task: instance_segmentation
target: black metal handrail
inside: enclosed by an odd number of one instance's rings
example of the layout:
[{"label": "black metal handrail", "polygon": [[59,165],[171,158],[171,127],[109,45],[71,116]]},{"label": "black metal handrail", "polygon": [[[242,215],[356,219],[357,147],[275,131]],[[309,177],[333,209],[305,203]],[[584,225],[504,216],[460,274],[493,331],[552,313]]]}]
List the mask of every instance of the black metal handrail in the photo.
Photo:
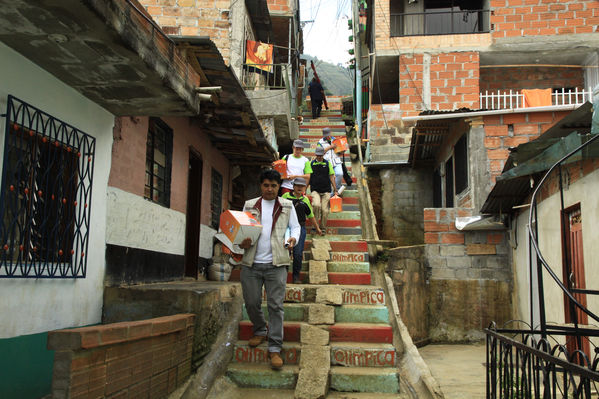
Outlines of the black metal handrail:
[{"label": "black metal handrail", "polygon": [[579,350],[569,353],[565,345],[557,344],[551,344],[547,338],[539,338],[534,330],[511,330],[519,334],[518,340],[505,336],[507,330],[499,329],[493,324],[486,330],[486,354],[487,374],[486,397],[491,399],[502,398],[591,398],[593,392],[597,391],[596,385],[599,381],[599,374],[597,370],[598,361],[596,351],[593,360],[588,359],[585,353]]},{"label": "black metal handrail", "polygon": [[[531,244],[529,251],[534,251],[538,261],[539,268],[537,272],[539,277],[539,298],[541,329],[541,333],[547,329],[544,307],[544,298],[542,284],[542,271],[541,267],[548,272],[551,277],[562,291],[569,299],[574,306],[579,309],[599,323],[599,316],[589,310],[578,301],[572,294],[572,290],[566,287],[548,264],[541,252],[538,243],[538,233],[536,230],[537,206],[537,198],[539,191],[555,169],[559,170],[559,183],[561,199],[561,215],[563,215],[564,208],[563,193],[563,184],[562,179],[561,166],[566,160],[593,143],[599,138],[599,134],[592,136],[585,142],[564,156],[550,168],[539,182],[532,195],[531,204],[528,221],[529,229],[529,236]],[[596,294],[599,292],[592,290],[583,290],[588,294]],[[535,229],[532,228],[533,224],[533,213],[535,221]],[[529,253],[529,258],[532,259],[532,253]],[[578,324],[576,320],[575,325]]]},{"label": "black metal handrail", "polygon": [[413,36],[436,35],[470,34],[485,33],[490,32],[490,25],[489,20],[490,10],[486,9],[480,9],[476,10],[440,11],[431,11],[416,13],[394,13],[390,14],[390,37]]}]

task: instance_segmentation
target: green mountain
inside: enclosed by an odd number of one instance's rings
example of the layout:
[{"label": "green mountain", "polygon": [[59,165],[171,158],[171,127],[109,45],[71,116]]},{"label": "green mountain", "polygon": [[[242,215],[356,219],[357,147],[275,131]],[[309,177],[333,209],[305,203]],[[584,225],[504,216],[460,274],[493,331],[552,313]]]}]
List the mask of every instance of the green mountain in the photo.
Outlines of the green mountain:
[{"label": "green mountain", "polygon": [[313,76],[313,72],[310,66],[310,61],[313,61],[318,75],[325,90],[326,95],[340,96],[351,95],[353,88],[352,71],[340,64],[335,64],[323,61],[304,53],[300,58],[307,60],[306,68],[307,74],[306,86],[303,93],[305,98],[307,91],[307,85],[311,80]]}]

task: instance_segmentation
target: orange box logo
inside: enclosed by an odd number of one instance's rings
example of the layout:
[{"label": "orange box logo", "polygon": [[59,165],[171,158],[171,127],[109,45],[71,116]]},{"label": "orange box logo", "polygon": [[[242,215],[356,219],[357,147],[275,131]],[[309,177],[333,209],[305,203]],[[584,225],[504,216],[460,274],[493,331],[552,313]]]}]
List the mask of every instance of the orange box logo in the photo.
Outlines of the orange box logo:
[{"label": "orange box logo", "polygon": [[336,145],[335,153],[336,152],[343,152],[347,150],[348,146],[347,137],[343,136],[341,137],[337,137],[333,140],[332,144]]},{"label": "orange box logo", "polygon": [[333,213],[342,212],[342,198],[336,195],[330,198],[330,211]]},{"label": "orange box logo", "polygon": [[286,179],[287,177],[287,165],[285,160],[281,159],[281,160],[274,161],[272,165],[274,170],[278,171],[281,175],[281,178]]}]

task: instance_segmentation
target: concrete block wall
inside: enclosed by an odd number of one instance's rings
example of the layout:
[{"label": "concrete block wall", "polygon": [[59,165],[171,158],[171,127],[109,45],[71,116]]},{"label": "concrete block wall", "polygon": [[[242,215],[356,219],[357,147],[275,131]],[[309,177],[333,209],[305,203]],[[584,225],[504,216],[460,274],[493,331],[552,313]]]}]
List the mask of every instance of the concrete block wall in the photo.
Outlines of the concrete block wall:
[{"label": "concrete block wall", "polygon": [[171,393],[189,377],[191,370],[191,359],[195,314],[180,314],[171,316],[145,320],[54,331],[48,333],[48,348],[55,351],[52,391],[52,398],[99,397],[165,397]]},{"label": "concrete block wall", "polygon": [[410,125],[404,123],[401,119],[402,111],[400,111],[400,104],[371,104],[369,112],[368,123],[368,129],[370,141],[371,162],[396,162],[407,161],[409,157],[409,149],[411,141],[411,132]]},{"label": "concrete block wall", "polygon": [[368,181],[377,220],[377,231],[380,238],[397,240],[401,246],[422,244],[424,240],[423,219],[423,209],[428,206],[432,206],[432,193],[430,189],[432,185],[432,174],[427,169],[413,169],[409,166],[390,169],[369,170]]},{"label": "concrete block wall", "polygon": [[544,112],[514,113],[499,115],[492,115],[484,116],[484,126],[485,134],[484,145],[487,150],[487,156],[491,173],[491,178],[494,184],[496,178],[502,171],[509,154],[509,148],[528,142],[536,138],[569,113],[571,111],[564,111],[560,112]]},{"label": "concrete block wall", "polygon": [[492,321],[501,323],[510,319],[512,314],[511,291],[512,280],[509,242],[505,231],[458,231],[455,227],[455,219],[459,216],[469,216],[473,210],[456,208],[424,208],[424,225],[425,245],[424,252],[425,266],[430,277],[430,297],[429,301],[430,321],[430,340],[454,342],[465,340],[474,340],[482,338],[481,330]]},{"label": "concrete block wall", "polygon": [[491,68],[481,68],[480,73],[480,82],[479,84],[481,92],[490,91],[488,92],[507,91],[512,90],[519,93],[523,89],[567,88],[572,88],[585,89],[584,84],[584,70],[580,68],[544,67]]},{"label": "concrete block wall", "polygon": [[557,35],[595,33],[599,26],[599,2],[593,0],[491,0],[490,4],[492,12],[490,19],[492,26],[492,36],[494,41],[501,42],[501,38],[507,38],[527,36]]},{"label": "concrete block wall", "polygon": [[231,0],[139,0],[149,14],[167,34],[172,34],[186,36],[209,36],[218,48],[226,64],[229,65],[231,54],[231,25],[230,14]]}]

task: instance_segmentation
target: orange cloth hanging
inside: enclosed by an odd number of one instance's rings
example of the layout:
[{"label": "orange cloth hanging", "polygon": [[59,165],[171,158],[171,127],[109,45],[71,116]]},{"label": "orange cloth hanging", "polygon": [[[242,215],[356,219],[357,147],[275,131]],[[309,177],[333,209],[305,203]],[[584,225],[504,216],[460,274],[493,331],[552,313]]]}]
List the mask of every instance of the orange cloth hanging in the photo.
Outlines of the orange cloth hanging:
[{"label": "orange cloth hanging", "polygon": [[525,108],[529,107],[550,106],[552,105],[552,98],[551,100],[552,89],[550,88],[548,89],[522,89],[523,99],[523,107]]}]

